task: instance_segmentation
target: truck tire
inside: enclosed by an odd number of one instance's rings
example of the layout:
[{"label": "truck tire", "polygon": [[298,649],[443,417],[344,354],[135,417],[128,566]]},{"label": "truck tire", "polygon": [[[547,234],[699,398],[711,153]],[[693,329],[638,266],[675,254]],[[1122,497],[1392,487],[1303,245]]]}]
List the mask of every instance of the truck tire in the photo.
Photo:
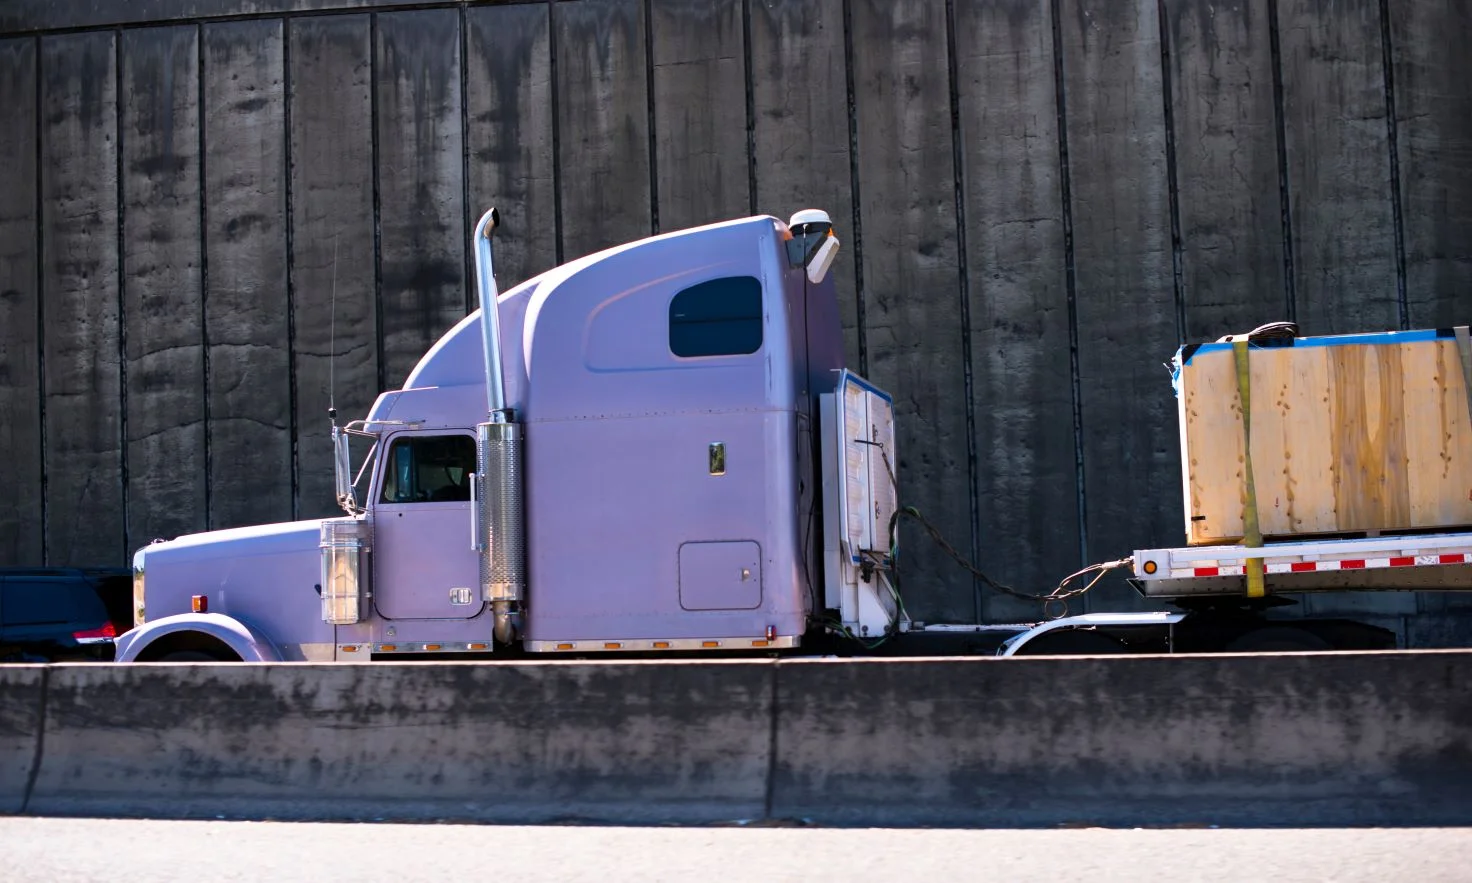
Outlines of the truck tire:
[{"label": "truck tire", "polygon": [[1096,631],[1084,629],[1067,629],[1046,632],[1027,642],[1013,654],[1014,656],[1031,655],[1121,655],[1129,652],[1121,642],[1114,638]]},{"label": "truck tire", "polygon": [[1334,649],[1333,645],[1323,638],[1305,629],[1291,626],[1271,626],[1249,631],[1230,642],[1225,648],[1226,652],[1268,652],[1323,651]]},{"label": "truck tire", "polygon": [[178,650],[163,655],[156,661],[163,662],[183,662],[206,661],[220,661],[218,657],[206,652],[197,650]]}]

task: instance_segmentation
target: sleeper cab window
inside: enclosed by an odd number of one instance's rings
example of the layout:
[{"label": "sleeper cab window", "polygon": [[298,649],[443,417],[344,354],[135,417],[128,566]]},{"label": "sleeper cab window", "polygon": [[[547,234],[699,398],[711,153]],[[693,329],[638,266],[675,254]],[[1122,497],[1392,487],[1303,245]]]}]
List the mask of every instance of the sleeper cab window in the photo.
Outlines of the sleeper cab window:
[{"label": "sleeper cab window", "polygon": [[762,292],[760,280],[750,276],[736,276],[708,280],[681,290],[670,302],[669,349],[678,357],[697,357],[743,355],[754,353],[761,348],[763,335]]},{"label": "sleeper cab window", "polygon": [[398,503],[464,501],[469,499],[469,475],[475,470],[476,452],[475,440],[467,435],[442,435],[438,436],[402,436],[394,440],[385,464],[380,503]]}]

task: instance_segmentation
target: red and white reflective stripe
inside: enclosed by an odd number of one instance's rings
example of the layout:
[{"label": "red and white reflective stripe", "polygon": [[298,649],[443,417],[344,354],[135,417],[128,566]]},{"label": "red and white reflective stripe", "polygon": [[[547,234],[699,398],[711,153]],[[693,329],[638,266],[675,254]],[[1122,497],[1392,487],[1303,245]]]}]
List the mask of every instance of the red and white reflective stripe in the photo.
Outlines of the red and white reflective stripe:
[{"label": "red and white reflective stripe", "polygon": [[[1292,562],[1266,562],[1263,569],[1265,574],[1278,574],[1425,566],[1472,564],[1472,553],[1445,554]],[[1245,575],[1245,564],[1237,565],[1201,567],[1173,569],[1170,574],[1174,578],[1233,576]]]}]

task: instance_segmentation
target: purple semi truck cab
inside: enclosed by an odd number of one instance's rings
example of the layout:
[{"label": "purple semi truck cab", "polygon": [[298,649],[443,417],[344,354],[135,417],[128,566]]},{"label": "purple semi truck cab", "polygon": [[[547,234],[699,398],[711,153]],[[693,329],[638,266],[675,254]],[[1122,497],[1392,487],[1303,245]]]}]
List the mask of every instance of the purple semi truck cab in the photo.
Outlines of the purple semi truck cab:
[{"label": "purple semi truck cab", "polygon": [[[885,628],[896,612],[881,593],[856,586],[862,556],[874,557],[895,491],[878,458],[894,456],[887,396],[844,371],[842,331],[830,267],[839,243],[824,212],[804,210],[787,222],[761,215],[654,236],[571,261],[500,294],[495,287],[489,244],[498,216],[492,209],[476,228],[480,304],[427,352],[399,389],[382,393],[364,419],[333,429],[342,517],[214,531],[154,542],[135,553],[135,627],[117,640],[119,661],[177,659],[348,660],[407,653],[485,653],[507,645],[531,652],[794,648],[825,609],[866,607],[864,627]],[[369,454],[354,464],[347,449],[350,437],[366,439]],[[847,425],[821,438],[822,421]]]}]

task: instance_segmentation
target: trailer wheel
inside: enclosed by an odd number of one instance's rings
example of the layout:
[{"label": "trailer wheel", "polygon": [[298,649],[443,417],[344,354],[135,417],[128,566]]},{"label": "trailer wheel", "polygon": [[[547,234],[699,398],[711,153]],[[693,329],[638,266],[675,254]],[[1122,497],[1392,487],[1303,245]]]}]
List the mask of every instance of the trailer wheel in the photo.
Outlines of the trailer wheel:
[{"label": "trailer wheel", "polygon": [[1333,646],[1325,639],[1305,629],[1289,626],[1271,626],[1250,631],[1236,638],[1225,647],[1226,652],[1305,652],[1333,650]]},{"label": "trailer wheel", "polygon": [[1013,655],[1121,655],[1129,652],[1123,643],[1114,638],[1096,631],[1084,629],[1061,629],[1043,633],[1023,644]]}]

